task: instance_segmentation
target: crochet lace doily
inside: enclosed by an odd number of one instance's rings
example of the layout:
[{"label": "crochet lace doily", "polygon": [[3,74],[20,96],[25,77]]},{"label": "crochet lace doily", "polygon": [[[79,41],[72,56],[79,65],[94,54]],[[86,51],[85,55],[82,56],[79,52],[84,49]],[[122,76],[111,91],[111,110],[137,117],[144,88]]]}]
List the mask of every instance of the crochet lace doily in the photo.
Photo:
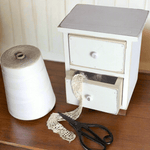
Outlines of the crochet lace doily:
[{"label": "crochet lace doily", "polygon": [[[58,113],[52,113],[49,118],[47,122],[48,129],[51,129],[54,133],[58,133],[62,139],[63,139],[70,142],[74,140],[76,136],[73,132],[68,130],[61,124],[58,122],[65,121]],[[62,113],[70,117],[75,120],[79,117],[82,111],[82,86],[83,80],[85,77],[85,76],[81,74],[77,74],[73,76],[71,83],[72,89],[75,96],[79,101],[79,106],[75,110],[68,112]]]}]

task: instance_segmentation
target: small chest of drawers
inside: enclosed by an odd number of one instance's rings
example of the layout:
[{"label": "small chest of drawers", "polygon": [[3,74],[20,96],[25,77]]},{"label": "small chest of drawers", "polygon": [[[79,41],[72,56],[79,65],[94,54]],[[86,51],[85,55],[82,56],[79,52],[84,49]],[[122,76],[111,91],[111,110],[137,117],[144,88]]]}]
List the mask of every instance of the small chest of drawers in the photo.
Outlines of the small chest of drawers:
[{"label": "small chest of drawers", "polygon": [[85,79],[83,83],[83,105],[84,107],[93,109],[113,114],[118,114],[119,110],[123,110],[124,115],[128,107],[130,101],[137,81],[140,55],[142,32],[146,19],[148,15],[148,11],[136,9],[120,8],[99,6],[87,5],[76,5],[73,9],[65,18],[58,27],[59,31],[63,32],[64,44],[65,61],[66,75],[66,97],[68,103],[77,105],[78,101],[75,97],[72,91],[70,82],[72,77],[77,70],[91,74],[99,75],[106,80],[102,81],[97,81],[89,80]]}]

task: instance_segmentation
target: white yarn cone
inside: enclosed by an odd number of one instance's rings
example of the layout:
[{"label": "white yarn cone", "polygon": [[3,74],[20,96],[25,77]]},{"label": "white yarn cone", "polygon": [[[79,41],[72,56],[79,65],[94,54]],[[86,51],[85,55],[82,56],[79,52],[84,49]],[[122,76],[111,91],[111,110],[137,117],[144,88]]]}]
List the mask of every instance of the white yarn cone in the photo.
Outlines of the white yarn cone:
[{"label": "white yarn cone", "polygon": [[21,46],[16,46],[4,52],[1,58],[1,65],[4,83],[8,109],[11,115],[16,118],[22,120],[32,120],[37,119],[42,117],[51,111],[55,104],[56,100],[47,71],[40,52],[36,47],[27,45],[19,45]]}]

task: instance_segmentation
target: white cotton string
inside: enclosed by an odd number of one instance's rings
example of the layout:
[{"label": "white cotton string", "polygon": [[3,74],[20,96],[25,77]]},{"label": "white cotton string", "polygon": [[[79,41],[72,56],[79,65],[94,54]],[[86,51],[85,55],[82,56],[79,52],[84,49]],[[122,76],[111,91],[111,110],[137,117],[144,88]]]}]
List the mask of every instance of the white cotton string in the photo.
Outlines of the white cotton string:
[{"label": "white cotton string", "polygon": [[[47,122],[48,129],[50,129],[55,133],[59,134],[61,138],[65,140],[70,142],[74,140],[76,136],[74,133],[68,130],[62,125],[58,122],[62,121],[66,121],[57,113],[52,113]],[[85,76],[81,74],[77,74],[73,76],[72,81],[71,83],[73,92],[75,96],[79,101],[79,106],[75,110],[68,112],[62,113],[64,114],[75,120],[79,117],[82,111],[82,86],[83,80],[85,77]]]},{"label": "white cotton string", "polygon": [[51,111],[55,104],[55,97],[51,84],[45,65],[40,53],[39,49],[33,46],[26,45],[22,45],[20,46],[16,46],[4,52],[1,58],[1,65],[4,83],[7,102],[8,108],[9,111],[12,116],[18,119],[25,120],[33,120],[42,117]]}]

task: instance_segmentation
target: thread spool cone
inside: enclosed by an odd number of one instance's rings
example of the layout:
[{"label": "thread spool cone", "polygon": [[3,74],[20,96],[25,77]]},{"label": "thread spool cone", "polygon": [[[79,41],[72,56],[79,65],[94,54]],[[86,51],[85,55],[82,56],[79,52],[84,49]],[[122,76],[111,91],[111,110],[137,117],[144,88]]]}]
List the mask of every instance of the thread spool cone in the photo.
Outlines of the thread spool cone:
[{"label": "thread spool cone", "polygon": [[44,116],[52,110],[55,104],[56,100],[55,95],[52,88],[51,82],[49,77],[43,60],[40,52],[39,49],[33,46],[27,45],[19,45],[21,46],[16,46],[11,48],[4,52],[1,58],[1,66],[3,77],[8,108],[8,109],[11,115],[16,118],[22,120],[34,120],[40,118]]}]

